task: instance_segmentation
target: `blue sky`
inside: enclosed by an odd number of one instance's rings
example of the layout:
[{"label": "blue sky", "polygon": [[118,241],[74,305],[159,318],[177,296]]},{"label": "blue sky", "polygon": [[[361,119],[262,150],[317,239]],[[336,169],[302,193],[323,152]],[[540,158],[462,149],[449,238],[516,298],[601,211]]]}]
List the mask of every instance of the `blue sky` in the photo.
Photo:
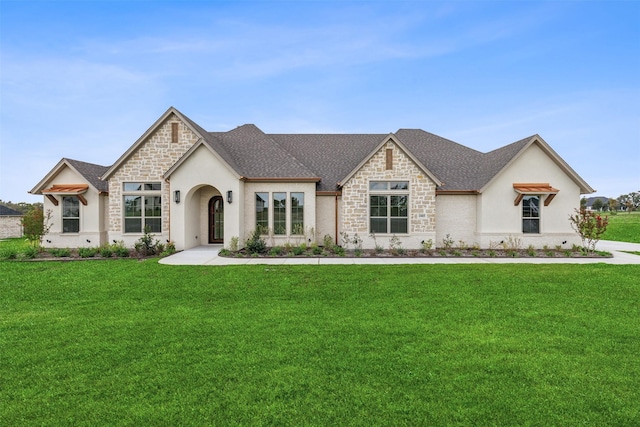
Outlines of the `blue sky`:
[{"label": "blue sky", "polygon": [[601,195],[613,197],[640,189],[640,1],[473,1],[232,1],[0,1],[0,200],[38,202],[42,197],[26,194],[63,157],[106,165],[112,164],[170,105],[177,108],[209,131],[225,131],[250,122],[268,133],[389,133],[401,128],[420,128],[484,152],[538,133]]}]

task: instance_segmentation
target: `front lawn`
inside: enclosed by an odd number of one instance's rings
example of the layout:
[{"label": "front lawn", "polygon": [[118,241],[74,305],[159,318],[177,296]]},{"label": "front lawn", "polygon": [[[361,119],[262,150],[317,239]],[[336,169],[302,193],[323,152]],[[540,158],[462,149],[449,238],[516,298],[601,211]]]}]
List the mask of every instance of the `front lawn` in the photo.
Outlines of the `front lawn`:
[{"label": "front lawn", "polygon": [[528,425],[637,425],[639,421],[640,381],[640,266],[584,265],[254,266],[222,267],[158,265],[157,260],[120,259],[76,262],[0,262],[0,425]]},{"label": "front lawn", "polygon": [[621,241],[635,243],[640,243],[640,211],[636,211],[631,213],[619,213],[616,215],[611,215],[606,212],[602,213],[602,215],[608,215],[609,219],[609,224],[605,233],[602,238],[605,240]]}]

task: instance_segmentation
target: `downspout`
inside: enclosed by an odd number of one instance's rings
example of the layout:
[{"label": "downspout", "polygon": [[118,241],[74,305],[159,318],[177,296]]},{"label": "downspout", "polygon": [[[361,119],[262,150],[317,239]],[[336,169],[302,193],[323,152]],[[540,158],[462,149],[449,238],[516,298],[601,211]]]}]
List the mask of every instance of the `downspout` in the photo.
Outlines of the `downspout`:
[{"label": "downspout", "polygon": [[339,212],[338,205],[338,195],[336,192],[335,199],[334,207],[335,209],[334,215],[335,221],[335,237],[334,241],[337,245],[338,243],[338,210]]}]

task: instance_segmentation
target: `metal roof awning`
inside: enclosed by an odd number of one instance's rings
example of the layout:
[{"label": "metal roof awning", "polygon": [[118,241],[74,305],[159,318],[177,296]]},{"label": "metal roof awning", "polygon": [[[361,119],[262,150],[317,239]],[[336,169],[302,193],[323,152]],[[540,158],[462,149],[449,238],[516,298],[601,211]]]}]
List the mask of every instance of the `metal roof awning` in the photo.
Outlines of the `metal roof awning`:
[{"label": "metal roof awning", "polygon": [[546,195],[544,202],[544,206],[548,206],[556,195],[560,190],[554,188],[548,183],[514,183],[513,186],[514,190],[519,194],[514,201],[514,206],[518,206],[524,196],[525,195]]},{"label": "metal roof awning", "polygon": [[87,200],[82,194],[86,192],[89,188],[88,184],[63,184],[59,185],[54,185],[47,189],[41,191],[56,207],[59,203],[54,195],[73,195],[77,197],[83,205],[87,206]]}]

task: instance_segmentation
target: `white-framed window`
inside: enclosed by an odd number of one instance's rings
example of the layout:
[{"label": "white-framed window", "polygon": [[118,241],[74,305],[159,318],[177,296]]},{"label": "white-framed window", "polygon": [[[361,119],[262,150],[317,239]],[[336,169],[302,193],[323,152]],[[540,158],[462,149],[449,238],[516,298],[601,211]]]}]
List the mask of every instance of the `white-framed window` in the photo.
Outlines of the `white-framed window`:
[{"label": "white-framed window", "polygon": [[145,183],[143,182],[126,182],[123,188],[124,222],[124,233],[143,233],[147,229],[151,232],[158,233],[162,232],[161,182],[155,182]]},{"label": "white-framed window", "polygon": [[287,235],[287,230],[286,207],[287,193],[283,192],[273,192],[273,229],[275,235]]},{"label": "white-framed window", "polygon": [[522,231],[526,234],[540,234],[540,201],[541,197],[538,195],[524,195],[522,201]]},{"label": "white-framed window", "polygon": [[62,196],[62,233],[78,233],[80,226],[80,206],[78,197],[74,196]]},{"label": "white-framed window", "polygon": [[304,193],[300,192],[291,192],[291,235],[304,235]]},{"label": "white-framed window", "polygon": [[369,184],[369,229],[371,233],[382,234],[407,234],[409,229],[408,218],[409,196],[409,181],[371,181]]},{"label": "white-framed window", "polygon": [[255,218],[256,230],[259,230],[261,234],[265,235],[271,232],[275,235],[279,236],[288,235],[300,235],[304,234],[304,192],[280,192],[255,192]]}]

